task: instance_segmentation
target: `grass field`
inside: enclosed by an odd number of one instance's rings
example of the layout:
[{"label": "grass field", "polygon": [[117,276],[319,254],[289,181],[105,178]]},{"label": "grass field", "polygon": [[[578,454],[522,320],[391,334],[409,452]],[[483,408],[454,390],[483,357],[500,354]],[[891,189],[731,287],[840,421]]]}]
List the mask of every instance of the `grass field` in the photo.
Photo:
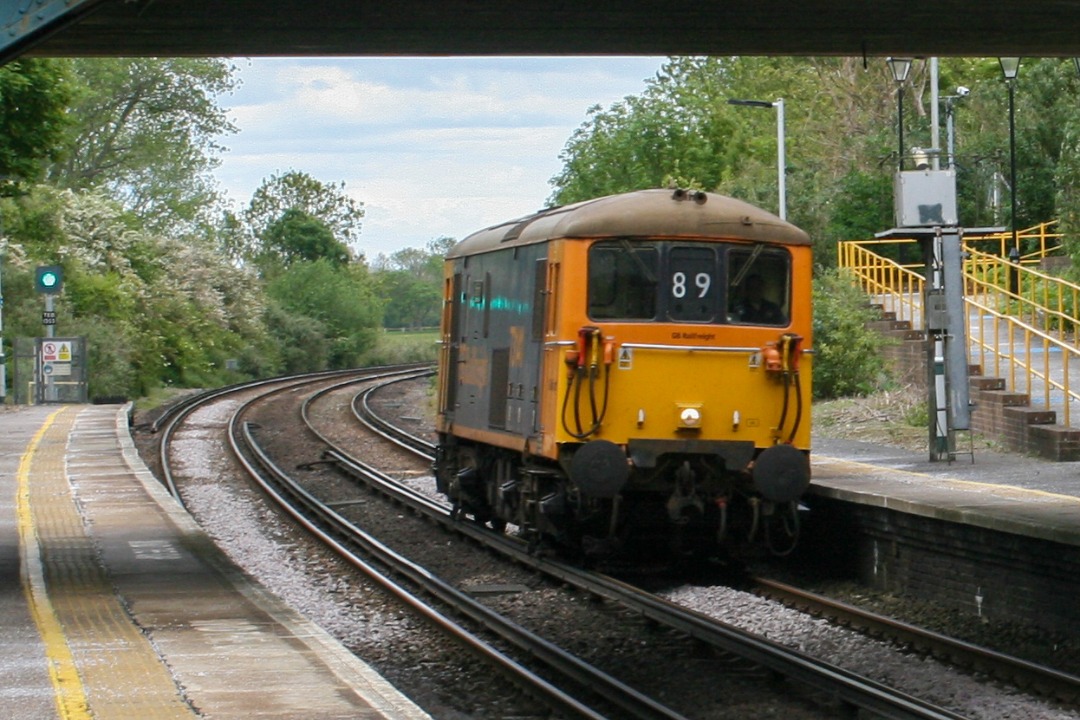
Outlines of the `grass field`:
[{"label": "grass field", "polygon": [[437,356],[439,331],[435,329],[418,331],[383,331],[379,336],[377,344],[366,359],[366,365],[385,365],[429,361],[434,361]]}]

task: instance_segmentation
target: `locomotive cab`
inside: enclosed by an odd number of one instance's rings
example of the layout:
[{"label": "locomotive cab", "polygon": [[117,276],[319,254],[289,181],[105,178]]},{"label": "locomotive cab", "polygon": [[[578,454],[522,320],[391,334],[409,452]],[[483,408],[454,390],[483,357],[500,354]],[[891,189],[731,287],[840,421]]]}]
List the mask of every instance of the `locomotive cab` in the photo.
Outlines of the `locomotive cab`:
[{"label": "locomotive cab", "polygon": [[810,240],[797,228],[740,201],[704,193],[642,191],[556,209],[467,237],[448,258],[439,401],[440,452],[436,467],[438,485],[464,513],[499,528],[511,522],[532,539],[543,538],[586,552],[609,553],[630,538],[659,538],[684,548],[763,542],[779,553],[791,549],[797,534],[797,502],[809,483]]}]

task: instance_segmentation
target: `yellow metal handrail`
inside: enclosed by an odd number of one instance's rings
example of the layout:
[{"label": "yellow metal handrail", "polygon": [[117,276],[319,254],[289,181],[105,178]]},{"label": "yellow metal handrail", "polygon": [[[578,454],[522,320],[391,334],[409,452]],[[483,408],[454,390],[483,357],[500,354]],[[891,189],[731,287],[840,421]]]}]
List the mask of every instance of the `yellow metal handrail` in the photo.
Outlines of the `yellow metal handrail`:
[{"label": "yellow metal handrail", "polygon": [[[1062,234],[1050,230],[1059,222],[1054,220],[1017,231],[1017,240],[1021,250],[1021,264],[1035,263],[1061,248]],[[986,252],[995,252],[1002,257],[1007,257],[1013,243],[1011,230],[998,233],[975,235],[965,235],[963,241],[966,248],[978,248]],[[1034,248],[1026,252],[1022,250],[1026,247]]]},{"label": "yellow metal handrail", "polygon": [[[1016,265],[1001,257],[1012,244],[1011,232],[963,239],[968,258],[965,264],[965,313],[972,360],[993,376],[1004,377],[1012,391],[1027,393],[1033,405],[1040,396],[1045,407],[1061,411],[1060,422],[1071,425],[1072,402],[1080,402],[1080,392],[1070,386],[1070,364],[1080,361],[1080,352],[1074,344],[1080,325],[1076,315],[1080,307],[1080,286],[1024,266],[1023,261],[1034,262],[1060,245],[1060,234],[1047,232],[1051,222],[1017,233],[1023,240],[1037,239],[1037,248]],[[913,240],[842,242],[839,247],[839,265],[852,271],[861,287],[885,309],[895,312],[897,319],[910,321],[912,328],[921,328],[924,284],[921,265],[900,264],[876,253],[884,245],[907,244]],[[1061,378],[1053,378],[1051,356],[1061,354]],[[997,255],[976,248],[996,245]]]},{"label": "yellow metal handrail", "polygon": [[876,245],[878,241],[862,242],[843,242],[839,244],[839,266],[853,272],[855,278],[864,292],[879,301],[884,311],[894,313],[897,320],[910,322],[913,328],[921,327],[922,311],[922,300],[925,282],[923,276],[906,266],[876,253],[866,247]]}]

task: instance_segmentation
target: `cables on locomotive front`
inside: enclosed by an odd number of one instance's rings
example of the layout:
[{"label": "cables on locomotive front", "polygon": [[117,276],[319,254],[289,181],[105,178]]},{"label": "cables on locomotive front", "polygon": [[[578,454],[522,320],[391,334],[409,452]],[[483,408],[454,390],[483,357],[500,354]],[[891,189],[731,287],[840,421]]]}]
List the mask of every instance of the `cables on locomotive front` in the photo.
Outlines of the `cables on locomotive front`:
[{"label": "cables on locomotive front", "polygon": [[[612,343],[602,343],[601,329],[591,326],[584,326],[578,332],[578,344],[576,349],[568,352],[565,360],[569,370],[569,376],[561,414],[562,428],[575,439],[584,440],[598,431],[606,415],[609,395],[611,366],[613,361],[614,348]],[[583,426],[581,416],[581,390],[587,379],[588,385],[589,404],[591,415],[590,425],[587,429]],[[604,366],[604,379],[602,403],[598,406],[597,401],[597,381],[600,370],[601,358]],[[574,393],[573,403],[575,429],[571,429],[567,421],[567,407],[570,403],[571,389]]]},{"label": "cables on locomotive front", "polygon": [[799,371],[800,344],[804,338],[794,333],[785,333],[780,337],[779,348],[771,341],[765,349],[766,371],[779,373],[783,386],[783,398],[780,418],[775,431],[777,440],[783,437],[783,429],[786,423],[789,409],[789,397],[794,386],[796,405],[796,412],[793,425],[785,443],[791,445],[801,424],[803,412],[803,401]]}]

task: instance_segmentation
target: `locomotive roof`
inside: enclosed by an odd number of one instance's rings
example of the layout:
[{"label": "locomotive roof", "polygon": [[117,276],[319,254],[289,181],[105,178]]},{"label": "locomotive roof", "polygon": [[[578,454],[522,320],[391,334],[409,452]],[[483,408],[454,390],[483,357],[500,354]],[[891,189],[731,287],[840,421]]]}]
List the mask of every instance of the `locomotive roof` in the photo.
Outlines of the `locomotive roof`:
[{"label": "locomotive roof", "polygon": [[620,237],[625,238],[641,237],[733,239],[789,245],[808,245],[812,242],[804,231],[772,214],[740,200],[718,194],[654,189],[608,196],[545,210],[473,233],[452,248],[446,257],[453,258],[482,253],[509,246],[525,245],[556,239]]}]

